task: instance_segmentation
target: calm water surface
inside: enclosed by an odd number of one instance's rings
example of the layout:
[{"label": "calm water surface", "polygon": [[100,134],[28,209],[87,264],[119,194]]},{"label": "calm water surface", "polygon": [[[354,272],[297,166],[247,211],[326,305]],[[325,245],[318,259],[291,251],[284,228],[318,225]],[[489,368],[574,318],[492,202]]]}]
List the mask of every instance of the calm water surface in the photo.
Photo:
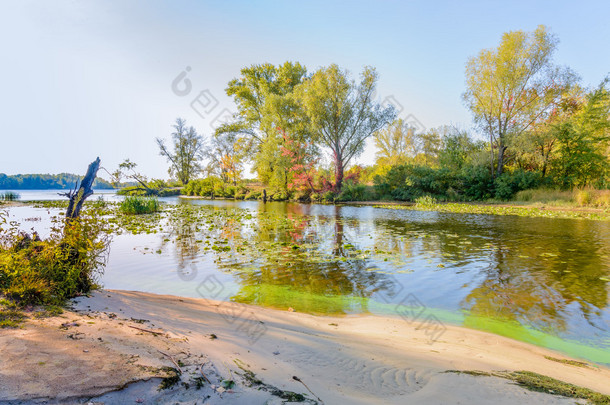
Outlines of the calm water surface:
[{"label": "calm water surface", "polygon": [[[131,290],[233,301],[318,314],[340,314],[371,313],[415,316],[420,323],[431,317],[445,323],[462,324],[537,344],[600,363],[610,364],[610,307],[608,301],[610,270],[610,222],[600,221],[457,214],[347,206],[190,200],[181,201],[170,198],[168,213],[155,233],[115,235],[103,282],[106,288]],[[32,208],[16,208],[11,211],[15,217],[32,215]],[[37,210],[41,219],[49,210]]]}]

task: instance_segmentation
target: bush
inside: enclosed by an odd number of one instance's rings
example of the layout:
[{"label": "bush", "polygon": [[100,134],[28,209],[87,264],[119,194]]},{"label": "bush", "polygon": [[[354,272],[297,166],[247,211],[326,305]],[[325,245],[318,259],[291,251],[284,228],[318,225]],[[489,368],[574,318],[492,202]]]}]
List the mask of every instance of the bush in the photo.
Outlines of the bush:
[{"label": "bush", "polygon": [[41,240],[35,232],[32,236],[22,232],[18,232],[16,228],[0,229],[0,293],[24,305],[35,304],[61,304],[64,300],[90,291],[96,284],[106,262],[109,243],[109,230],[94,209],[90,214],[84,212],[82,218],[65,223],[63,227],[58,223],[53,226],[51,236],[46,240]]},{"label": "bush", "polygon": [[131,196],[127,196],[121,203],[119,207],[120,212],[127,215],[134,215],[147,214],[156,212],[160,210],[160,205],[157,199],[153,197]]},{"label": "bush", "polygon": [[537,172],[532,172],[518,169],[511,173],[504,173],[495,179],[495,198],[503,200],[507,200],[513,197],[517,192],[528,189],[538,187],[541,182],[541,175]]},{"label": "bush", "polygon": [[245,200],[257,200],[262,198],[262,191],[254,190],[252,190],[245,195]]},{"label": "bush", "polygon": [[350,181],[346,181],[348,182],[344,182],[341,192],[335,201],[363,201],[367,199],[368,195],[367,189],[366,185],[362,184],[356,184]]},{"label": "bush", "polygon": [[489,168],[482,166],[467,166],[460,171],[459,178],[459,186],[461,193],[466,199],[473,200],[485,200],[491,198],[494,194],[494,183]]},{"label": "bush", "polygon": [[438,202],[434,197],[427,195],[426,196],[420,197],[415,200],[416,206],[420,208],[430,208],[435,206]]},{"label": "bush", "polygon": [[159,190],[158,195],[160,197],[164,197],[177,196],[181,194],[181,190],[178,188],[167,188]]},{"label": "bush", "polygon": [[327,203],[334,203],[336,198],[336,194],[332,191],[328,191],[324,193],[323,193],[321,197],[321,201]]}]

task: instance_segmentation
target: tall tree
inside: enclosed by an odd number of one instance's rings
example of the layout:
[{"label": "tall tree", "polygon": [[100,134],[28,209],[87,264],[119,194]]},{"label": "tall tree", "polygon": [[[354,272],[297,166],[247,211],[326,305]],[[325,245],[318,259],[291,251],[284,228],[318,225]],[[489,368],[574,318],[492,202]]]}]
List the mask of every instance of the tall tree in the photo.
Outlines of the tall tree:
[{"label": "tall tree", "polygon": [[238,136],[234,133],[228,132],[214,135],[211,140],[210,145],[205,153],[205,157],[209,160],[206,170],[209,174],[216,175],[226,183],[232,182],[235,186],[238,180],[240,180],[244,165],[244,160],[247,154],[247,149],[246,140]]},{"label": "tall tree", "polygon": [[607,87],[610,79],[606,79],[595,89],[590,92],[570,117],[553,125],[552,131],[557,139],[557,146],[558,152],[552,163],[564,187],[593,185],[599,187],[607,187],[610,174],[610,91]]},{"label": "tall tree", "polygon": [[376,72],[372,67],[367,67],[362,71],[360,84],[351,79],[348,72],[340,69],[337,65],[333,64],[326,68],[322,68],[315,72],[312,77],[304,81],[295,91],[303,111],[308,119],[312,134],[319,143],[331,151],[335,172],[335,191],[341,191],[344,171],[351,159],[357,156],[363,151],[366,139],[392,121],[396,114],[395,109],[391,106],[384,108],[372,100],[378,77]]},{"label": "tall tree", "polygon": [[287,160],[280,155],[280,149],[283,138],[278,135],[278,128],[293,136],[298,132],[299,138],[303,136],[305,127],[302,123],[302,114],[297,113],[298,105],[292,97],[293,89],[300,83],[306,75],[306,68],[297,62],[286,62],[278,67],[268,63],[247,67],[241,70],[241,76],[230,81],[226,90],[227,95],[232,96],[238,109],[233,121],[218,128],[216,134],[232,133],[239,137],[243,137],[250,152],[248,158],[254,162],[254,168],[263,182],[279,186],[287,184],[286,169]]},{"label": "tall tree", "polygon": [[418,152],[418,148],[416,144],[415,132],[415,128],[410,126],[402,119],[397,119],[385,128],[375,133],[374,138],[375,145],[377,149],[376,156],[376,162],[379,164],[394,166],[392,165],[403,164],[414,157]]},{"label": "tall tree", "polygon": [[497,163],[496,175],[502,174],[505,163],[505,155],[512,138],[520,135],[537,123],[545,120],[560,99],[562,94],[575,80],[575,76],[568,68],[560,68],[552,64],[552,56],[559,41],[541,25],[534,32],[512,31],[504,34],[498,48],[482,50],[476,57],[471,57],[468,61],[466,71],[467,90],[462,96],[473,114],[475,120],[489,136],[492,156],[491,162],[493,174],[494,156]]},{"label": "tall tree", "polygon": [[196,175],[202,171],[201,160],[205,150],[204,148],[205,144],[202,136],[198,134],[194,127],[187,127],[185,119],[177,118],[174,127],[174,132],[172,133],[173,151],[166,146],[164,140],[159,138],[155,139],[160,149],[160,155],[166,157],[170,165],[168,172],[171,176],[175,176],[184,186]]}]

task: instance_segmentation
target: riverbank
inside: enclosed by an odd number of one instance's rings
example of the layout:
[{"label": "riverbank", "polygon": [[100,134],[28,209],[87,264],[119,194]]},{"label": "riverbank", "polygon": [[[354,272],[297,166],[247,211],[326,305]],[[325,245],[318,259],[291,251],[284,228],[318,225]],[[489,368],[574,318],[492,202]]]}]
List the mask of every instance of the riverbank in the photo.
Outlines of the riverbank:
[{"label": "riverbank", "polygon": [[[281,403],[287,399],[307,399],[307,403],[337,404],[402,403],[575,403],[571,399],[529,391],[501,378],[445,372],[449,370],[479,370],[485,372],[527,370],[610,395],[610,370],[598,366],[567,362],[565,357],[545,349],[487,333],[449,325],[437,341],[431,342],[426,331],[400,318],[373,316],[324,317],[210,300],[183,298],[125,291],[98,291],[89,298],[76,299],[72,310],[53,318],[28,320],[22,329],[4,329],[0,334],[0,351],[4,360],[0,364],[0,399],[15,401],[35,401],[133,403],[193,402],[211,404]],[[158,391],[161,383],[175,386]],[[177,377],[172,369],[182,369],[182,374]]]},{"label": "riverbank", "polygon": [[[346,201],[333,203],[334,205],[357,206],[370,206],[381,208],[401,209],[469,214],[502,215],[508,215],[530,217],[561,218],[600,220],[610,220],[610,210],[606,209],[583,206],[559,207],[536,202],[528,203],[520,202],[496,203],[474,202],[442,202],[426,204],[419,204],[411,202],[395,201]],[[208,198],[193,196],[182,196],[178,198],[189,200],[211,200]],[[234,201],[238,202],[243,200],[216,198],[220,201]]]}]

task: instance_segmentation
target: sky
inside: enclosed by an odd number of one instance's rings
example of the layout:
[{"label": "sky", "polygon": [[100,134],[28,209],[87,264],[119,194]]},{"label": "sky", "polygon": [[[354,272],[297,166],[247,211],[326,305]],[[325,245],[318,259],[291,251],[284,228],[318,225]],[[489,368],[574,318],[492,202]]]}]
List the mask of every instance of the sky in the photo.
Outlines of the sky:
[{"label": "sky", "polygon": [[[423,129],[449,124],[470,130],[473,118],[460,97],[465,89],[464,71],[467,60],[481,50],[498,46],[503,32],[518,30],[532,31],[541,23],[560,39],[553,62],[573,68],[587,87],[597,86],[610,72],[610,1],[330,1],[148,1],[0,0],[0,173],[84,173],[88,164],[99,155],[103,167],[112,172],[126,157],[138,164],[138,170],[150,177],[167,178],[168,163],[160,156],[154,138],[170,138],[175,119],[180,116],[207,138],[217,124],[237,109],[225,92],[227,82],[238,76],[241,68],[255,64],[298,61],[312,71],[335,62],[356,77],[366,65],[374,66],[379,74],[377,101],[396,105],[402,118]],[[375,148],[370,141],[358,163],[373,164]]]}]

